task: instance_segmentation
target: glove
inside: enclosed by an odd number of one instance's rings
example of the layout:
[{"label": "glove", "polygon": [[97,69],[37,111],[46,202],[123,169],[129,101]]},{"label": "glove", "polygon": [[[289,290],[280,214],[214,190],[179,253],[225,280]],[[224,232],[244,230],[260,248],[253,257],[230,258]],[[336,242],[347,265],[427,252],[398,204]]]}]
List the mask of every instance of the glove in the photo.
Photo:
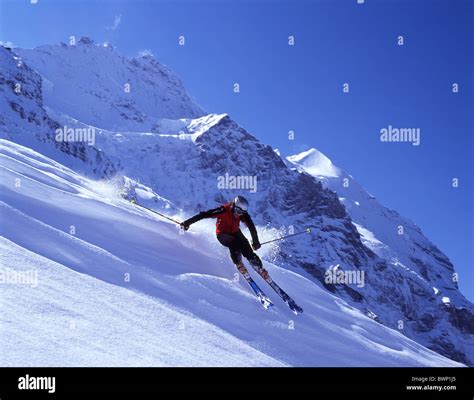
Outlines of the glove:
[{"label": "glove", "polygon": [[182,230],[187,231],[189,228],[189,224],[185,221],[180,224],[181,229],[184,229]]},{"label": "glove", "polygon": [[253,241],[252,246],[253,250],[258,250],[261,246],[261,245],[258,240],[257,241]]}]

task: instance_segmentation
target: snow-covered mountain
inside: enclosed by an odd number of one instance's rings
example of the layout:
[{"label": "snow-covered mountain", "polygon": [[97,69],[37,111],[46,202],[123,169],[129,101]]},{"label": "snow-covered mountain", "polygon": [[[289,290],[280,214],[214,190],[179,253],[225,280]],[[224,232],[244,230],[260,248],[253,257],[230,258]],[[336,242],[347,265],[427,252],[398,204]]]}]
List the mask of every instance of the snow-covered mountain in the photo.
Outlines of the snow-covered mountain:
[{"label": "snow-covered mountain", "polygon": [[43,99],[43,78],[31,68],[17,55],[0,45],[0,126],[1,130],[0,136],[14,141],[18,143],[31,146],[45,155],[60,159],[67,155],[69,165],[76,169],[103,176],[110,176],[116,172],[114,167],[99,149],[80,141],[55,141],[55,131],[61,127],[59,123],[51,118],[46,110]]},{"label": "snow-covered mountain", "polygon": [[39,73],[43,79],[43,93],[45,104],[57,111],[99,128],[118,130],[135,130],[150,131],[161,118],[177,119],[185,117],[190,118],[205,115],[204,111],[190,99],[181,82],[170,69],[159,63],[152,55],[145,55],[130,60],[119,55],[111,45],[95,45],[90,38],[81,38],[76,46],[61,45],[57,46],[46,45],[33,49],[15,49],[16,53]]},{"label": "snow-covered mountain", "polygon": [[[90,178],[111,178],[125,176],[133,179],[143,202],[150,206],[186,217],[201,209],[211,208],[237,194],[243,194],[251,200],[251,211],[263,237],[271,238],[282,232],[312,227],[311,234],[296,237],[264,250],[266,259],[274,264],[284,282],[287,277],[299,276],[293,288],[294,296],[306,303],[319,302],[320,287],[328,290],[387,327],[394,329],[449,358],[468,364],[474,364],[473,334],[474,330],[473,306],[461,295],[452,279],[454,268],[446,257],[424,237],[416,226],[380,205],[348,176],[315,149],[285,161],[271,147],[261,143],[227,115],[206,114],[188,96],[179,80],[165,67],[149,56],[143,59],[127,60],[109,46],[95,45],[85,37],[75,46],[44,46],[31,50],[0,50],[0,88],[3,102],[0,114],[0,137],[25,145]],[[149,239],[142,231],[139,242],[129,237],[117,238],[123,250],[130,246],[135,253],[132,265],[155,265],[152,260],[159,256],[146,247]],[[94,143],[56,141],[53,135],[58,126],[94,133]],[[366,274],[363,285],[326,283],[326,271],[341,271]],[[218,187],[218,181],[227,176],[257,178],[256,190],[245,191]],[[193,226],[191,230],[205,229],[211,241],[198,234],[192,243],[205,243],[204,253],[215,246],[210,224],[200,223],[203,228]],[[168,249],[163,257],[179,257],[181,249],[171,249],[174,242],[187,243],[185,239],[169,233],[171,238],[163,244]],[[363,361],[349,362],[346,355],[338,352],[332,365],[362,365]],[[393,236],[392,223],[404,224],[406,234],[402,238]],[[301,361],[295,355],[290,365],[316,365],[301,354]],[[75,256],[58,262],[73,269]],[[338,186],[347,177],[351,181],[347,193]],[[207,288],[192,293],[198,298],[207,298]],[[81,239],[94,244],[92,229]],[[325,305],[310,311],[316,319]],[[144,245],[145,261],[140,260],[139,251]],[[17,229],[15,243],[22,238],[21,230]],[[97,277],[109,282],[103,270]],[[124,255],[108,250],[113,255],[123,260]],[[107,221],[111,219],[103,209],[100,213]],[[125,83],[130,83],[130,92],[122,90]],[[6,203],[15,208],[13,195]],[[14,91],[18,82],[24,83],[19,91]],[[199,316],[209,321],[206,310]],[[152,284],[143,278],[143,288]],[[221,252],[224,263],[228,263],[226,254]],[[38,254],[29,244],[25,248]],[[118,231],[126,235],[129,228]],[[120,220],[125,217],[111,213]],[[101,201],[114,202],[109,197]]]},{"label": "snow-covered mountain", "polygon": [[[447,340],[453,327],[458,330],[460,334],[458,339],[468,354],[473,354],[474,348],[472,337],[474,326],[474,318],[471,304],[458,289],[454,267],[448,258],[432,243],[425,237],[419,227],[393,210],[386,208],[377,201],[375,197],[365,191],[353,178],[331,162],[324,154],[314,148],[293,156],[287,157],[288,161],[300,171],[312,175],[326,187],[336,192],[361,236],[362,242],[375,253],[386,261],[389,268],[402,271],[403,282],[396,280],[392,286],[384,273],[372,283],[377,287],[372,302],[379,302],[379,306],[389,305],[398,305],[403,313],[402,317],[411,337],[416,337],[424,343],[429,343],[431,348],[441,352],[447,344]],[[438,333],[440,337],[433,337],[433,330]]]}]

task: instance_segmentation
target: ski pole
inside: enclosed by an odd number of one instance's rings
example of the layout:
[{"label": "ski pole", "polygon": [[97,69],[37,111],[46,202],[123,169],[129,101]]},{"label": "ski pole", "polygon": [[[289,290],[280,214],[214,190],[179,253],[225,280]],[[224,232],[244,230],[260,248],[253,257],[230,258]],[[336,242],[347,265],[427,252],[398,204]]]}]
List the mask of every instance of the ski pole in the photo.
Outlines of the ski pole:
[{"label": "ski pole", "polygon": [[305,230],[294,234],[284,236],[271,240],[261,243],[260,243],[261,245],[270,243],[276,241],[281,240],[294,236],[306,233],[310,233],[311,232],[310,228],[306,228]]},{"label": "ski pole", "polygon": [[136,205],[137,205],[154,213],[179,225],[181,224],[181,223],[161,213],[151,209],[136,202],[137,201],[132,200],[131,202]]}]

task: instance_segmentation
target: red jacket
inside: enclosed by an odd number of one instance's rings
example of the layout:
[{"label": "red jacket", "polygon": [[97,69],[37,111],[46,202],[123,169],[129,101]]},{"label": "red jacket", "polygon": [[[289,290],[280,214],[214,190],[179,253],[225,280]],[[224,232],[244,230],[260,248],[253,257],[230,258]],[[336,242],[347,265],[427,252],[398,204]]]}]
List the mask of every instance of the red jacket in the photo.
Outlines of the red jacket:
[{"label": "red jacket", "polygon": [[240,229],[240,221],[244,222],[248,227],[254,242],[258,242],[258,235],[254,224],[249,214],[245,213],[241,215],[234,215],[231,202],[217,208],[201,212],[193,217],[184,222],[188,225],[190,225],[205,218],[216,218],[216,235],[223,234],[223,233],[232,234],[237,233]]},{"label": "red jacket", "polygon": [[224,212],[219,214],[212,216],[217,219],[216,224],[216,234],[227,233],[237,233],[240,229],[240,216],[234,214],[232,210],[231,204],[223,204]]}]

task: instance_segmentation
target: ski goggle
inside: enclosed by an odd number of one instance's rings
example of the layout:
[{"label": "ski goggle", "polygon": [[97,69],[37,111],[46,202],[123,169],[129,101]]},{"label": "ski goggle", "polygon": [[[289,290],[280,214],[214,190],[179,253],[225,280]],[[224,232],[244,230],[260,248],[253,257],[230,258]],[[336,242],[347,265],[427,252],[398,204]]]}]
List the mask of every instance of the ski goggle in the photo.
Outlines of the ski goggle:
[{"label": "ski goggle", "polygon": [[234,212],[235,210],[236,214],[241,215],[245,214],[246,211],[239,207],[235,205],[234,206]]}]

